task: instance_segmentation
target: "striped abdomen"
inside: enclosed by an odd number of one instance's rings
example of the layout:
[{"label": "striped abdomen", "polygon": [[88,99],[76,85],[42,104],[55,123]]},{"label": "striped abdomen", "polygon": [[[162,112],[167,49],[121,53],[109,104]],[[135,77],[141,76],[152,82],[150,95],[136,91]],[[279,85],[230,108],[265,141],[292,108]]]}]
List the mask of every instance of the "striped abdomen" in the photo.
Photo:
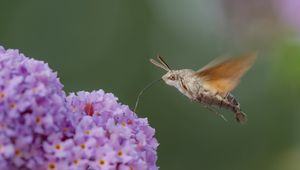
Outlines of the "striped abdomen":
[{"label": "striped abdomen", "polygon": [[206,105],[210,106],[214,105],[215,106],[219,106],[217,107],[228,109],[235,113],[235,117],[238,122],[243,123],[241,122],[246,122],[246,114],[240,110],[240,105],[236,99],[235,99],[233,95],[229,94],[224,98],[222,99],[220,99],[215,96],[214,97],[205,95],[201,93],[197,99],[197,101]]},{"label": "striped abdomen", "polygon": [[234,112],[235,114],[236,120],[239,122],[246,122],[246,115],[245,113],[241,111],[240,106],[240,105],[236,99],[235,99],[233,95],[229,94],[228,94],[225,100],[227,101],[225,105],[225,108],[227,108]]}]

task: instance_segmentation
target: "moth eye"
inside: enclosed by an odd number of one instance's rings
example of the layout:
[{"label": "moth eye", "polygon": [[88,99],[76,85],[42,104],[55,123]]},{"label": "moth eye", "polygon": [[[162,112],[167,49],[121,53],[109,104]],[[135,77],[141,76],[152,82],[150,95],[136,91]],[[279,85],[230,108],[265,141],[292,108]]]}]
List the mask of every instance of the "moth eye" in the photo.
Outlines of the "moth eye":
[{"label": "moth eye", "polygon": [[174,81],[175,80],[175,76],[173,75],[172,75],[168,77],[169,80],[173,80]]}]

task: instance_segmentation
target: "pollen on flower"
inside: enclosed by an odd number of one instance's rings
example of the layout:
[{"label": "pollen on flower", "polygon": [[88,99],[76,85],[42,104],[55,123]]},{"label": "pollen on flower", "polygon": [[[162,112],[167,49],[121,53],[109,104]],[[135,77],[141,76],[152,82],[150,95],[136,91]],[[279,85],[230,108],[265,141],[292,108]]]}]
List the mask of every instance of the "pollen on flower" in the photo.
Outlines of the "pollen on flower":
[{"label": "pollen on flower", "polygon": [[56,165],[53,163],[49,163],[48,165],[48,169],[51,170],[52,170],[56,169]]},{"label": "pollen on flower", "polygon": [[77,164],[81,161],[77,159],[73,160],[74,165],[75,164]]},{"label": "pollen on flower", "polygon": [[0,100],[4,99],[5,95],[5,93],[4,92],[0,91]]},{"label": "pollen on flower", "polygon": [[87,148],[86,147],[86,145],[84,144],[80,144],[80,148],[83,149]]},{"label": "pollen on flower", "polygon": [[10,106],[11,109],[15,109],[16,107],[16,103],[11,103]]},{"label": "pollen on flower", "polygon": [[125,127],[126,125],[126,123],[124,122],[122,122],[122,126]]},{"label": "pollen on flower", "polygon": [[90,133],[90,130],[86,130],[84,133],[87,135],[90,135],[91,131]]},{"label": "pollen on flower", "polygon": [[117,155],[121,157],[123,154],[123,153],[120,149],[117,154]]},{"label": "pollen on flower", "polygon": [[36,123],[39,124],[41,123],[41,117],[39,116],[37,116],[35,120]]},{"label": "pollen on flower", "polygon": [[84,106],[84,111],[85,111],[87,115],[92,116],[94,113],[94,108],[92,104],[93,103],[86,103],[85,108]]},{"label": "pollen on flower", "polygon": [[105,165],[105,160],[101,159],[100,161],[99,159],[99,165],[101,166]]},{"label": "pollen on flower", "polygon": [[61,145],[60,144],[56,144],[55,147],[56,150],[60,150],[61,149]]},{"label": "pollen on flower", "polygon": [[134,170],[134,168],[132,167],[130,167],[130,170]]},{"label": "pollen on flower", "polygon": [[22,153],[20,149],[16,149],[15,152],[16,157],[17,156],[21,156]]}]

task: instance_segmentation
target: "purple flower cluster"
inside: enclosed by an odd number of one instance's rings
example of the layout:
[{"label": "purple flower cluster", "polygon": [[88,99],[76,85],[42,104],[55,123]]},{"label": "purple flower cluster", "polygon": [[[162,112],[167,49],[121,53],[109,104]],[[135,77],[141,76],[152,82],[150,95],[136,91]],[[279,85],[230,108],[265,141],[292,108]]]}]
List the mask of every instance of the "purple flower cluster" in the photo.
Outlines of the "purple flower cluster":
[{"label": "purple flower cluster", "polygon": [[[74,154],[72,161],[83,162],[77,166],[84,167],[88,166],[92,169],[111,170],[109,169],[132,170],[152,170],[157,169],[156,164],[156,149],[158,144],[155,138],[153,138],[155,132],[154,129],[149,126],[147,119],[138,118],[135,113],[130,110],[128,106],[119,104],[116,97],[109,93],[108,94],[101,90],[89,93],[87,92],[78,92],[76,96],[74,93],[70,94],[67,98],[68,105],[72,111],[73,117],[71,124],[75,127],[75,133],[72,142],[75,145],[73,150]],[[79,170],[79,167],[74,168]]]},{"label": "purple flower cluster", "polygon": [[19,54],[18,50],[8,50],[6,51],[0,46],[0,170],[11,169],[34,169],[35,166],[43,161],[44,155],[42,148],[42,144],[47,138],[49,134],[59,132],[63,123],[66,118],[65,95],[62,89],[62,85],[57,78],[56,74],[49,69],[48,65],[42,62],[27,58],[23,54]]},{"label": "purple flower cluster", "polygon": [[156,151],[158,143],[154,137],[155,130],[149,126],[147,119],[141,119],[125,105],[118,103],[117,99],[113,94],[107,93],[101,90],[92,92],[83,92],[73,93],[66,97],[62,89],[62,85],[59,81],[56,74],[45,63],[28,58],[21,54],[16,50],[4,50],[0,45],[0,170],[6,170],[29,169],[52,170],[154,170],[158,169],[156,165],[157,155]]}]

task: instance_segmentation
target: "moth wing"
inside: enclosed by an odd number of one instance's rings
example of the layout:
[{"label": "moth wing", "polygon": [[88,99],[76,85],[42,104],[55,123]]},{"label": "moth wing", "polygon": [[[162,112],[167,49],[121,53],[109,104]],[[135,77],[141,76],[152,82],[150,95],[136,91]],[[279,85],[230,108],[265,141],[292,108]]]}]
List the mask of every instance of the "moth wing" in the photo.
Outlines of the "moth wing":
[{"label": "moth wing", "polygon": [[209,90],[214,91],[218,93],[223,96],[224,96],[235,88],[238,84],[240,80],[240,79],[245,73],[253,64],[256,58],[256,53],[250,53],[245,55],[235,58],[219,61],[216,60],[211,63],[210,63],[195,73],[195,76],[201,79],[203,86]]}]

